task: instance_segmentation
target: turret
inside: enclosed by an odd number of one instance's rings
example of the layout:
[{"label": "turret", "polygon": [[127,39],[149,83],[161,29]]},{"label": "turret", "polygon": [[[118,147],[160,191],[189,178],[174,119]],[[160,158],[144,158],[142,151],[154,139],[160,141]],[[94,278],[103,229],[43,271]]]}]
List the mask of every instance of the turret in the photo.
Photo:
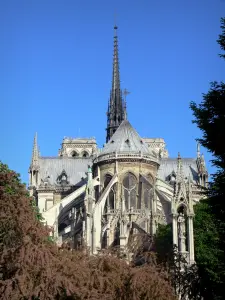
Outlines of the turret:
[{"label": "turret", "polygon": [[33,145],[32,156],[31,163],[29,169],[29,184],[30,188],[33,187],[37,187],[39,180],[39,169],[40,171],[39,162],[39,153],[37,141],[37,134],[36,132],[34,139]]},{"label": "turret", "polygon": [[193,225],[193,218],[194,214],[193,210],[192,191],[192,185],[190,175],[186,183],[183,173],[182,166],[182,160],[178,152],[177,167],[176,182],[175,184],[174,195],[172,199],[171,206],[171,210],[173,229],[173,244],[177,246],[178,252],[184,256],[189,264],[194,264],[194,248]]},{"label": "turret", "polygon": [[205,159],[203,153],[201,156],[200,151],[200,145],[201,144],[197,143],[197,157],[196,162],[198,170],[199,185],[204,186],[202,187],[207,187],[208,181],[208,173],[206,167]]}]

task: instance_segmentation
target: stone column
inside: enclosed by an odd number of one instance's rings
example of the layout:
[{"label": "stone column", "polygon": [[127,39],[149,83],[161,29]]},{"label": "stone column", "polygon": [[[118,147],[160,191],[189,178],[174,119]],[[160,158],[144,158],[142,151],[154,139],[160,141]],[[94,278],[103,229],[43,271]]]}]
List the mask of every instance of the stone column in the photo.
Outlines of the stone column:
[{"label": "stone column", "polygon": [[188,242],[189,254],[189,258],[190,264],[193,264],[194,262],[194,242],[193,225],[193,216],[188,216]]},{"label": "stone column", "polygon": [[124,229],[125,224],[121,221],[120,226],[120,238],[119,236],[120,242],[120,247],[123,248],[126,246],[126,238],[125,227]]},{"label": "stone column", "polygon": [[106,232],[106,245],[107,243],[106,247],[107,249],[110,245],[110,237],[109,230],[107,227]]},{"label": "stone column", "polygon": [[174,214],[172,216],[172,221],[173,221],[172,225],[173,229],[173,244],[177,246],[178,246],[178,240],[177,225],[177,216],[178,215]]},{"label": "stone column", "polygon": [[92,253],[95,254],[97,253],[96,248],[96,230],[93,226],[92,233]]},{"label": "stone column", "polygon": [[157,229],[156,226],[156,215],[152,213],[150,216],[150,220],[152,220],[150,222],[151,226],[150,230],[151,228],[151,234],[154,235],[155,234]]}]

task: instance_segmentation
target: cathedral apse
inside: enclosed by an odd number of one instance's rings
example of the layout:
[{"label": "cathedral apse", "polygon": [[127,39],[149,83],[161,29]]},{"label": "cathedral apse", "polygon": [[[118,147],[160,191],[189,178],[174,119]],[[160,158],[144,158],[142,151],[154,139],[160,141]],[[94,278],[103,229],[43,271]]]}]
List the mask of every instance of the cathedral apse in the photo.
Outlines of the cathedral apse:
[{"label": "cathedral apse", "polygon": [[53,235],[59,245],[65,242],[69,242],[72,248],[77,249],[85,245],[89,250],[93,254],[113,246],[125,249],[134,233],[142,233],[149,237],[155,234],[158,224],[164,224],[173,223],[173,242],[186,257],[190,263],[194,263],[193,220],[194,215],[193,206],[200,198],[201,188],[207,186],[208,175],[204,158],[200,153],[199,144],[197,148],[196,157],[190,158],[184,158],[179,154],[177,158],[170,158],[163,138],[141,137],[128,120],[126,97],[129,91],[121,89],[119,63],[117,26],[114,30],[113,65],[112,86],[110,92],[107,114],[106,142],[103,148],[99,148],[95,138],[74,138],[64,137],[58,155],[51,157],[40,156],[36,134],[34,139],[31,163],[29,169],[29,185],[30,195],[34,197],[47,225],[52,228]]}]

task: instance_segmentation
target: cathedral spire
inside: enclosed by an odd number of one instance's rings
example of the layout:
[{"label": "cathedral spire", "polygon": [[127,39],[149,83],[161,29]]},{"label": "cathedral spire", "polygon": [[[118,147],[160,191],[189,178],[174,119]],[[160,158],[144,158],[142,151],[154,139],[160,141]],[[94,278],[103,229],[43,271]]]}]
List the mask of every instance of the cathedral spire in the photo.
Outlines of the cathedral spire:
[{"label": "cathedral spire", "polygon": [[114,46],[113,63],[113,74],[112,85],[112,89],[113,91],[118,90],[120,90],[120,81],[119,64],[118,47],[118,40],[117,31],[118,27],[116,26],[114,26]]},{"label": "cathedral spire", "polygon": [[111,137],[116,130],[124,119],[125,117],[125,108],[122,97],[122,93],[120,85],[119,59],[118,54],[118,40],[117,31],[118,27],[114,25],[114,44],[113,65],[112,84],[112,88],[110,94],[110,99],[107,114],[107,127],[106,132],[107,130],[106,142],[108,142]]}]

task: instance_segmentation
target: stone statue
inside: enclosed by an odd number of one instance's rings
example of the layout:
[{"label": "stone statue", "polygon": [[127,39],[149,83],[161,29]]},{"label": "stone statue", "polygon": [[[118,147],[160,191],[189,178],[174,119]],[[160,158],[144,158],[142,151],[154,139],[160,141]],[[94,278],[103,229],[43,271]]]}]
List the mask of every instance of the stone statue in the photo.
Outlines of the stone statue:
[{"label": "stone statue", "polygon": [[178,232],[179,238],[181,238],[185,237],[185,217],[183,213],[179,213],[178,220],[177,219],[178,223]]}]

